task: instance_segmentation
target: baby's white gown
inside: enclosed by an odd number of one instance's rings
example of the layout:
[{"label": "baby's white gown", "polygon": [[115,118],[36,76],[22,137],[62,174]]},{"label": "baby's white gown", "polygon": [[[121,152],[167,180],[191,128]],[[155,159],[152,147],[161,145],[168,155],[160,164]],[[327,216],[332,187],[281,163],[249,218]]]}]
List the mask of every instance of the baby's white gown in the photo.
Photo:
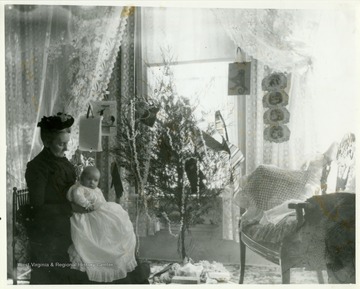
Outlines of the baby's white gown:
[{"label": "baby's white gown", "polygon": [[107,202],[99,188],[93,189],[85,187],[77,183],[71,187],[67,194],[67,198],[72,202],[84,207],[94,204],[95,210],[87,213],[73,213],[71,220],[71,235],[73,243],[69,248],[68,252],[70,257],[71,264],[71,268],[87,272],[89,280],[99,282],[109,282],[126,277],[127,273],[133,271],[137,264],[135,258],[135,254],[136,238],[134,233],[133,226],[126,211],[119,204],[112,202]]}]

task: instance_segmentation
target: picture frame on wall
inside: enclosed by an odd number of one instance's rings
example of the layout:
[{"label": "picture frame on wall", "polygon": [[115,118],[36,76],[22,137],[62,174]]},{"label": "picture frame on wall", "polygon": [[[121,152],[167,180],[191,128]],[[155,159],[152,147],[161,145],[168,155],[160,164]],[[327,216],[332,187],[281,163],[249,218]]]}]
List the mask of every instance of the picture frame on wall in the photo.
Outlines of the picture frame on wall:
[{"label": "picture frame on wall", "polygon": [[251,62],[237,62],[229,64],[228,79],[228,95],[250,95],[251,77]]}]

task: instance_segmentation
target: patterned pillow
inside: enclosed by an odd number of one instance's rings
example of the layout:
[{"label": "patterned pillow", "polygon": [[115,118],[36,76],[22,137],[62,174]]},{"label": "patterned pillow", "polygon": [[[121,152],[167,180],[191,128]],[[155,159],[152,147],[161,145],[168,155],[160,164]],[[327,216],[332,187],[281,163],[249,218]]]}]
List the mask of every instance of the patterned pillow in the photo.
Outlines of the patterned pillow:
[{"label": "patterned pillow", "polygon": [[249,175],[247,183],[242,192],[246,198],[250,200],[251,204],[257,208],[265,211],[283,203],[285,200],[295,199],[304,200],[306,199],[305,190],[305,186],[309,178],[310,174],[308,171],[287,170],[278,168],[278,167],[267,165],[260,165],[253,173]]}]

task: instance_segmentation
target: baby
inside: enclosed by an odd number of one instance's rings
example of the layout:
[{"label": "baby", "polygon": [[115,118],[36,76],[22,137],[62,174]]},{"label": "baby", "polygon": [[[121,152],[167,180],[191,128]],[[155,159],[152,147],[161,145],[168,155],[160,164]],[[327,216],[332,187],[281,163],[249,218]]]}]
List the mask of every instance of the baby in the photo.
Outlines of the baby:
[{"label": "baby", "polygon": [[112,202],[107,202],[98,186],[100,175],[99,170],[95,167],[85,167],[80,177],[80,182],[72,186],[67,193],[68,200],[86,209],[89,213],[80,213],[74,212],[71,218],[71,235],[73,243],[70,247],[68,251],[72,265],[71,268],[87,272],[89,280],[97,282],[111,282],[115,280],[125,278],[128,272],[133,271],[137,264],[135,258],[135,253],[136,239],[132,224],[127,213],[119,204]]}]

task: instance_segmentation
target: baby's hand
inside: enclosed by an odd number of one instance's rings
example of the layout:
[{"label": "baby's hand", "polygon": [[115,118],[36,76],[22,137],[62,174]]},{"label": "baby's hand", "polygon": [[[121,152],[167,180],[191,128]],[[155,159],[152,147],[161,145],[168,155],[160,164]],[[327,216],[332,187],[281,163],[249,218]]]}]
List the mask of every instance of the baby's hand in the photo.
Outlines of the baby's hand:
[{"label": "baby's hand", "polygon": [[87,209],[88,212],[92,211],[96,208],[94,208],[94,204],[92,204],[88,206]]}]

